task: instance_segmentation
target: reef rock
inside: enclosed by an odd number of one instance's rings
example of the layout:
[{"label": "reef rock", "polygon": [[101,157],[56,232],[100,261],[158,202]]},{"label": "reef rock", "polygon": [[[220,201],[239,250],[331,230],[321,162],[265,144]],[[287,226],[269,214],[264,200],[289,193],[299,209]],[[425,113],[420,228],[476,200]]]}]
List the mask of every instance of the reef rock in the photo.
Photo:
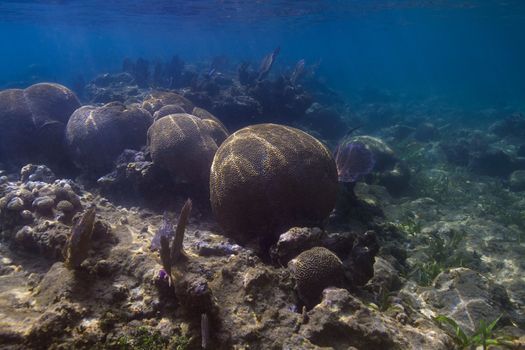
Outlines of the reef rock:
[{"label": "reef rock", "polygon": [[414,137],[417,141],[424,142],[428,142],[433,140],[437,137],[439,132],[438,128],[434,125],[430,123],[423,123],[419,125],[418,125],[414,133]]},{"label": "reef rock", "polygon": [[123,103],[136,102],[140,92],[134,78],[131,74],[124,72],[116,74],[103,74],[98,76],[85,87],[86,94],[89,100],[93,103],[108,103],[117,101]]},{"label": "reef rock", "polygon": [[158,166],[151,161],[146,159],[145,153],[132,150],[124,150],[124,152],[117,158],[115,168],[112,172],[101,177],[97,181],[102,194],[108,198],[116,200],[120,202],[134,203],[138,200],[141,201],[145,200],[149,204],[161,204],[165,198],[175,195],[168,189],[173,186],[169,173]]},{"label": "reef rock", "polygon": [[67,125],[66,136],[69,151],[76,166],[88,174],[101,175],[110,171],[113,167],[115,159],[126,148],[138,149],[146,144],[146,132],[152,122],[152,117],[145,109],[133,107],[128,107],[118,102],[112,102],[101,107],[89,106],[84,106],[76,110],[71,117]]},{"label": "reef rock", "polygon": [[226,233],[232,236],[242,243],[259,238],[264,252],[277,240],[280,233],[294,226],[316,226],[326,219],[335,205],[337,190],[337,170],[331,153],[324,145],[311,136],[297,129],[275,124],[260,124],[244,128],[231,135],[221,146],[214,157],[211,169],[210,186],[212,209],[217,220]]},{"label": "reef rock", "polygon": [[250,96],[245,95],[231,96],[229,94],[214,102],[211,108],[212,112],[218,116],[231,129],[237,129],[245,126],[259,119],[262,114],[262,106],[257,100]]},{"label": "reef rock", "polygon": [[491,131],[495,134],[501,137],[513,136],[516,137],[525,137],[525,117],[520,114],[514,114],[502,120],[500,120],[491,125],[489,129]]},{"label": "reef rock", "polygon": [[464,329],[472,332],[479,324],[481,320],[491,322],[503,314],[512,314],[512,306],[510,302],[506,291],[504,287],[493,282],[474,271],[467,268],[453,268],[446,272],[442,272],[436,279],[433,285],[434,289],[423,293],[421,296],[428,304],[436,308],[438,314],[445,315],[453,319]]},{"label": "reef rock", "polygon": [[305,114],[304,123],[310,128],[320,133],[324,137],[335,140],[343,136],[347,132],[348,127],[339,113],[333,109],[324,107],[318,103],[314,103],[306,110]]},{"label": "reef rock", "polygon": [[317,227],[311,228],[305,227],[301,228],[297,227],[293,227],[286,232],[280,235],[279,239],[275,245],[271,249],[271,254],[272,260],[281,264],[285,265],[292,259],[302,252],[306,250],[320,245],[321,239],[323,235],[323,231]]},{"label": "reef rock", "polygon": [[22,182],[35,181],[39,181],[47,183],[53,183],[56,178],[54,173],[45,165],[40,165],[28,164],[21,168],[20,175],[20,179]]},{"label": "reef rock", "polygon": [[518,192],[521,191],[525,191],[525,170],[518,170],[513,172],[510,176],[510,188],[514,191]]},{"label": "reef rock", "polygon": [[516,165],[511,155],[499,149],[490,149],[486,151],[473,153],[468,165],[469,169],[477,174],[491,176],[509,176],[516,167]]},{"label": "reef rock", "polygon": [[345,350],[354,348],[361,349],[392,349],[396,350],[413,349],[444,350],[453,348],[453,344],[446,335],[436,332],[436,326],[431,322],[420,322],[417,328],[411,325],[403,324],[369,308],[344,289],[330,288],[324,290],[322,302],[307,313],[308,322],[299,329],[299,336],[303,337],[311,343],[324,349],[328,348],[339,350]]}]

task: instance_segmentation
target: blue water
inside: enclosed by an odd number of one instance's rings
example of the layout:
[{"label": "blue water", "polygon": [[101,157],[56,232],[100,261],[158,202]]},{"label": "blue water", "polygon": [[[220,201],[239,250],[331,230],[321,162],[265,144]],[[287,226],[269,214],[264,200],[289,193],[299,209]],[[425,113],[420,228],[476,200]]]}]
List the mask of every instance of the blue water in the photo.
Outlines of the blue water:
[{"label": "blue water", "polygon": [[521,1],[230,1],[199,0],[195,1],[144,0],[84,1],[42,1],[2,0],[0,4],[0,87],[26,86],[33,82],[45,80],[69,84],[80,74],[88,81],[99,73],[120,71],[123,57],[154,59],[168,59],[176,53],[188,63],[223,54],[235,60],[246,59],[256,61],[280,44],[282,50],[275,67],[290,67],[302,57],[308,62],[321,62],[318,74],[333,88],[344,95],[361,88],[369,87],[422,98],[439,98],[453,105],[480,108],[508,105],[520,108],[525,102],[525,41],[523,37],[525,20],[525,3]]}]

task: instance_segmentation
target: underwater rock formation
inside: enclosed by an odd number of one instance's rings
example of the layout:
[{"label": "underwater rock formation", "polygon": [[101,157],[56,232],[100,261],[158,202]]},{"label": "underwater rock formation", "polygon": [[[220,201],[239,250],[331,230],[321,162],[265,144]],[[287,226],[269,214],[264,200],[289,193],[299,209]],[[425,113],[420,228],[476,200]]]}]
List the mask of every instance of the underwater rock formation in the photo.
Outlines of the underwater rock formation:
[{"label": "underwater rock formation", "polygon": [[123,71],[128,73],[132,75],[137,83],[139,87],[143,88],[148,86],[150,79],[150,62],[142,58],[138,58],[135,62],[128,58],[125,58],[122,64]]},{"label": "underwater rock formation", "polygon": [[183,75],[185,62],[176,55],[171,58],[170,62],[163,62],[159,61],[155,63],[152,74],[152,84],[157,87],[169,88],[170,89],[183,87],[184,85]]},{"label": "underwater rock formation", "polygon": [[228,135],[222,124],[214,119],[209,119],[208,115],[202,113],[203,119],[197,116],[185,113],[163,116],[154,122],[148,131],[148,146],[153,162],[160,167],[167,170],[176,179],[195,184],[207,184],[209,180],[210,168],[213,158],[220,144]]},{"label": "underwater rock formation", "polygon": [[[22,168],[21,174],[22,182],[8,182],[6,188],[0,189],[0,229],[2,233],[1,237],[11,241],[14,247],[20,248],[25,251],[39,254],[52,259],[62,259],[62,250],[67,238],[68,226],[76,213],[81,210],[82,206],[76,185],[70,181],[64,180],[55,180],[55,176],[47,167],[29,164]],[[45,177],[40,176],[45,173]]]},{"label": "underwater rock formation", "polygon": [[348,126],[340,114],[333,108],[328,108],[316,102],[314,102],[305,112],[304,118],[300,119],[300,123],[315,131],[320,133],[324,137],[330,140],[336,140],[344,136]]},{"label": "underwater rock formation", "polygon": [[435,307],[442,314],[452,318],[465,330],[470,333],[474,331],[480,321],[485,320],[491,322],[503,314],[511,318],[516,316],[512,309],[512,305],[504,287],[488,279],[482,275],[468,268],[454,268],[439,274],[433,284],[434,288],[426,292],[422,293],[422,297],[426,302]]},{"label": "underwater rock formation", "polygon": [[49,164],[62,166],[67,165],[64,149],[64,131],[71,113],[80,106],[80,102],[72,91],[62,85],[50,83],[38,83],[23,90],[19,89],[0,91],[0,159],[17,166],[23,165],[29,162],[49,162]]},{"label": "underwater rock formation", "polygon": [[426,122],[428,123],[422,123],[417,126],[414,132],[414,139],[421,142],[428,142],[436,139],[438,135],[439,131],[437,127],[434,124]]},{"label": "underwater rock formation", "polygon": [[262,117],[262,105],[254,98],[247,95],[247,92],[240,95],[232,95],[228,94],[220,98],[214,100],[210,110],[216,115],[219,116],[230,129],[235,130],[254,123]]},{"label": "underwater rock formation", "polygon": [[152,205],[156,207],[162,207],[169,197],[175,197],[172,180],[169,173],[152,162],[143,152],[131,150],[126,150],[115,160],[115,169],[111,172],[101,177],[97,180],[101,193],[111,199],[121,203],[134,204],[138,203]]},{"label": "underwater rock formation", "polygon": [[128,73],[122,72],[124,73],[112,74],[103,74],[98,76],[85,86],[86,96],[91,103],[104,103],[116,102],[129,103],[133,100],[137,99],[139,94],[139,90],[133,77]]},{"label": "underwater rock formation", "polygon": [[67,124],[66,135],[67,144],[73,161],[77,167],[87,174],[99,176],[112,170],[116,158],[127,148],[138,149],[146,144],[146,132],[152,122],[152,117],[145,109],[134,107],[128,107],[118,102],[113,102],[100,107],[90,106],[83,106],[75,111]]},{"label": "underwater rock formation", "polygon": [[471,154],[469,161],[468,168],[472,171],[478,174],[490,176],[499,176],[503,177],[508,176],[516,169],[516,165],[512,156],[500,149],[490,149],[484,152],[475,152]]},{"label": "underwater rock formation", "polygon": [[[398,350],[407,349],[423,349],[446,350],[454,348],[449,336],[435,332],[433,322],[420,319],[417,325],[403,324],[394,321],[381,313],[373,311],[346,290],[335,288],[324,289],[322,302],[307,313],[308,323],[302,325],[298,333],[301,338],[306,339],[317,346],[313,349],[394,349]],[[286,347],[286,349],[304,348],[297,347]]]},{"label": "underwater rock formation", "polygon": [[263,252],[278,239],[279,234],[294,226],[316,226],[326,219],[335,204],[337,189],[337,173],[335,163],[328,149],[316,139],[300,130],[276,124],[261,124],[244,128],[231,135],[221,146],[214,157],[211,169],[210,186],[212,209],[217,220],[227,234],[231,235],[242,243],[259,238]]},{"label": "underwater rock formation", "polygon": [[521,191],[525,191],[525,170],[518,170],[513,172],[510,176],[510,188],[514,191],[518,192]]},{"label": "underwater rock formation", "polygon": [[500,120],[492,124],[489,128],[490,131],[497,135],[501,137],[508,137],[508,136],[521,138],[525,137],[525,116],[519,114],[514,114],[502,120]]},{"label": "underwater rock formation", "polygon": [[316,227],[312,228],[304,227],[301,228],[297,227],[293,227],[279,236],[279,239],[275,245],[271,247],[270,256],[271,254],[272,261],[276,262],[282,265],[286,265],[289,261],[304,251],[320,245],[321,240],[323,236],[323,231],[319,228]]}]

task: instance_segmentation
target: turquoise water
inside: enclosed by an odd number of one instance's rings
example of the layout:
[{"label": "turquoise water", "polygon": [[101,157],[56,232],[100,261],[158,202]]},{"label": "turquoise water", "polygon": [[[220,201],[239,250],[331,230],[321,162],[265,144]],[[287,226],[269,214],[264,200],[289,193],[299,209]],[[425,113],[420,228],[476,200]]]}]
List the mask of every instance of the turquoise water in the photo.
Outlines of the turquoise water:
[{"label": "turquoise water", "polygon": [[318,74],[334,89],[347,96],[357,89],[370,87],[421,98],[436,98],[461,107],[523,106],[525,99],[525,43],[522,36],[525,19],[525,3],[518,1],[192,1],[19,1],[9,0],[0,2],[0,87],[26,86],[37,81],[56,81],[69,86],[80,74],[87,82],[99,73],[119,71],[124,57],[153,59],[167,59],[176,54],[188,63],[223,54],[233,61],[250,60],[258,62],[265,54],[280,46],[281,53],[275,67],[281,70],[304,58],[309,63],[320,62]]}]

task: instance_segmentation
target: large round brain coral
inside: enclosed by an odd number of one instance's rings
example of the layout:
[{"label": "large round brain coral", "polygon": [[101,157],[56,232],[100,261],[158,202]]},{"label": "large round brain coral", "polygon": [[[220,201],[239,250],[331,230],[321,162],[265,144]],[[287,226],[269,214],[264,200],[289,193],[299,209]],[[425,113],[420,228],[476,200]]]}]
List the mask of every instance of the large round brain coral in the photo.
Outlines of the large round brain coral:
[{"label": "large round brain coral", "polygon": [[274,124],[260,124],[241,129],[230,136],[221,146],[215,155],[211,169],[210,185],[211,203],[215,217],[225,231],[242,243],[258,238],[263,252],[278,239],[279,234],[294,226],[313,226],[321,224],[328,216],[335,204],[337,191],[337,173],[335,163],[329,150],[319,141],[305,132],[291,127]]},{"label": "large round brain coral", "polygon": [[209,180],[210,166],[214,155],[222,141],[229,135],[220,122],[205,118],[201,119],[197,116],[185,113],[178,113],[164,116],[154,122],[148,131],[148,146],[154,163],[169,171],[172,176],[179,180],[184,180],[190,183],[199,184],[207,184]]},{"label": "large round brain coral", "polygon": [[339,287],[343,281],[344,275],[343,265],[340,259],[331,251],[323,247],[315,247],[303,252],[290,262],[290,266],[296,281],[296,287],[299,296],[308,308],[315,306],[319,300],[322,292],[326,288],[332,286]]},{"label": "large round brain coral", "polygon": [[64,131],[70,115],[80,106],[80,102],[72,91],[62,85],[50,83],[39,83],[24,89],[11,89],[0,92],[0,158],[9,162],[13,162],[20,166],[22,163],[48,160],[52,162],[62,160],[65,153],[63,148],[64,140]]},{"label": "large round brain coral", "polygon": [[112,102],[101,107],[89,106],[84,106],[76,110],[71,117],[67,125],[66,134],[67,143],[74,162],[79,168],[90,174],[101,175],[111,170],[117,157],[127,148],[137,149],[146,144],[146,133],[152,122],[152,117],[145,109],[133,107],[128,107],[118,102]]}]

